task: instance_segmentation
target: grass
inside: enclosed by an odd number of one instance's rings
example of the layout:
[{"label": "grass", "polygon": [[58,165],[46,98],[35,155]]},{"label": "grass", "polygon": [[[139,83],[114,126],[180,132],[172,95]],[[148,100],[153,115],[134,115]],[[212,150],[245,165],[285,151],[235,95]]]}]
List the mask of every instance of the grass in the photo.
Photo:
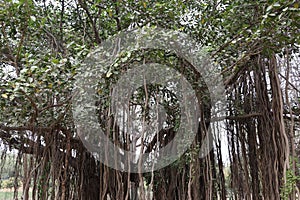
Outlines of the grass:
[{"label": "grass", "polygon": [[0,192],[0,200],[13,200],[14,193],[13,190],[1,189]]},{"label": "grass", "polygon": [[[13,199],[14,195],[14,190],[12,189],[0,189],[0,200],[13,200],[14,198]],[[22,191],[20,188],[18,191],[18,197],[21,197],[22,193]],[[31,195],[31,192],[29,192],[30,194],[28,195]]]}]

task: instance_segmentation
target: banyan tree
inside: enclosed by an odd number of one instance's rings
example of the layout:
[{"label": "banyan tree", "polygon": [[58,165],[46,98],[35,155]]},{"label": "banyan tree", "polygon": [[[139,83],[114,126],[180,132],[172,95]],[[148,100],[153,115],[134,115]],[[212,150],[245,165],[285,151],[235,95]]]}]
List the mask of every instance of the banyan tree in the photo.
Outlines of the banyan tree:
[{"label": "banyan tree", "polygon": [[[73,1],[20,0],[0,2],[0,183],[0,198],[4,187],[12,188],[11,199],[102,199],[106,200],[139,199],[152,200],[245,199],[300,199],[299,148],[300,119],[299,20],[299,1],[204,1],[186,1],[176,0],[164,1],[109,0]],[[176,158],[155,156],[155,152],[166,147],[177,137],[180,126],[196,117],[196,123],[188,126],[195,133],[187,149]],[[143,77],[166,77],[157,81],[143,82],[130,93],[115,92],[113,88],[126,72],[129,85],[139,79],[131,72],[132,66],[152,66],[154,70],[148,71],[141,68],[134,73],[146,72]],[[151,42],[143,44],[145,37],[127,39],[130,44],[145,45],[122,49],[125,44],[124,40],[112,40],[114,45],[108,45],[111,38],[140,30],[145,34],[149,30],[165,30],[166,41],[158,41],[156,33],[147,34]],[[169,78],[174,70],[180,74],[194,92],[196,105],[191,100],[179,101],[186,98],[171,88],[176,88],[175,77],[168,86],[160,84]],[[96,150],[86,142],[81,135],[94,128],[88,125],[94,119],[104,136],[120,150],[112,152],[107,151],[105,143],[89,135],[85,137],[97,144]],[[140,154],[148,154],[149,163],[162,158],[167,164],[159,168],[145,171],[121,170],[141,160]],[[81,95],[92,104],[78,110],[74,109],[79,89],[93,89],[95,99]],[[116,104],[111,101],[115,96],[127,98],[126,110],[120,115],[116,115]],[[215,78],[222,87],[222,97],[214,101],[215,85],[207,83],[206,75]],[[100,159],[101,153],[106,157],[114,157],[114,165],[108,165]],[[90,121],[86,112],[89,106],[95,108],[95,117]],[[216,113],[212,105],[223,102],[222,112]],[[76,120],[76,112],[85,114],[80,127]],[[124,158],[126,151],[141,152],[128,159]],[[183,108],[189,108],[195,115],[182,115]],[[197,54],[198,50],[209,56],[209,62]],[[197,58],[206,71],[197,71]],[[160,71],[162,66],[170,67],[170,74]],[[163,110],[164,114],[154,113],[155,108]],[[82,88],[78,87],[78,79],[85,83]],[[95,84],[88,81],[96,74]],[[175,150],[186,142],[184,137]],[[168,43],[176,49],[164,48]],[[107,66],[101,72],[99,65]],[[208,151],[202,149],[204,142]],[[113,54],[115,60],[108,60]],[[126,82],[119,87],[126,88]],[[154,41],[156,48],[149,44]],[[142,129],[146,123],[148,130]],[[106,62],[97,62],[100,58]]]}]

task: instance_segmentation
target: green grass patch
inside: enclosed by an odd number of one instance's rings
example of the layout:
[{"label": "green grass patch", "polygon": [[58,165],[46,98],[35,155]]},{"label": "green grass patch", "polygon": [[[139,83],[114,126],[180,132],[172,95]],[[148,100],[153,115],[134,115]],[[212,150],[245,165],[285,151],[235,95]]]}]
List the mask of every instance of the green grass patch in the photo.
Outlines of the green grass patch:
[{"label": "green grass patch", "polygon": [[4,190],[0,190],[0,200],[13,200],[14,192],[12,191]]},{"label": "green grass patch", "polygon": [[[14,195],[14,190],[12,189],[0,189],[0,200],[13,200],[14,198],[13,199]],[[20,188],[18,191],[18,198],[20,199],[22,195],[22,191]],[[31,199],[31,189],[29,192],[29,199]]]}]

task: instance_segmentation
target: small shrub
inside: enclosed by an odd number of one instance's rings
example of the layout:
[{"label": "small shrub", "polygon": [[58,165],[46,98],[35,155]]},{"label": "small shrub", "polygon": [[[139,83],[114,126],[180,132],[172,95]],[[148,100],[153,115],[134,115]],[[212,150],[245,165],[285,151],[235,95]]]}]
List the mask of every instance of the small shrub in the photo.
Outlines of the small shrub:
[{"label": "small shrub", "polygon": [[15,178],[13,177],[8,178],[10,179],[2,180],[1,187],[2,188],[13,188],[14,186]]}]

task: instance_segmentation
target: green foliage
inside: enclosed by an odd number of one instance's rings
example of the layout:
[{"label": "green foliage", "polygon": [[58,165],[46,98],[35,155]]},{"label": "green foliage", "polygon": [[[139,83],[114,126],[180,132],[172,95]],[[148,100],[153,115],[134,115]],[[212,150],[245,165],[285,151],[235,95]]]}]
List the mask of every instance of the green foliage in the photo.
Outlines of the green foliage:
[{"label": "green foliage", "polygon": [[268,55],[272,53],[281,52],[283,48],[287,45],[294,50],[299,49],[294,45],[300,43],[299,24],[300,17],[299,4],[295,1],[287,1],[283,0],[275,1],[239,1],[241,0],[229,1],[225,0],[218,3],[209,3],[206,1],[197,1],[189,7],[191,13],[184,15],[182,23],[184,31],[191,33],[202,42],[203,46],[209,46],[209,50],[213,52],[216,60],[221,64],[223,68],[228,68],[237,64],[241,65],[252,56],[261,53]]},{"label": "green foliage", "polygon": [[8,179],[2,181],[2,185],[1,183],[2,188],[12,188],[14,185],[14,178],[12,177]]},{"label": "green foliage", "polygon": [[[297,186],[296,184],[300,181],[300,175],[296,175],[293,169],[288,169],[286,172],[286,182],[281,188],[281,192],[280,194],[281,198],[285,200],[289,199],[289,195],[294,191]],[[299,169],[300,165],[299,163],[296,163],[297,167],[295,168]],[[292,165],[292,161],[290,161],[290,165]],[[296,162],[296,160],[298,159],[294,158]]]},{"label": "green foliage", "polygon": [[[15,183],[15,179],[14,177],[10,177],[9,179],[2,180],[1,182],[1,186],[0,188],[3,189],[9,189],[13,188]],[[19,178],[17,182],[17,186],[18,188],[21,184],[21,182]]]},{"label": "green foliage", "polygon": [[[33,0],[29,1],[7,1],[1,2],[0,15],[1,22],[0,53],[1,64],[0,73],[0,123],[14,126],[32,124],[44,126],[50,126],[59,122],[66,126],[72,126],[72,115],[68,106],[70,102],[73,80],[78,65],[82,62],[89,51],[102,41],[122,30],[126,30],[147,25],[157,25],[167,28],[173,28],[178,26],[180,16],[185,10],[185,6],[182,1],[160,1],[154,2],[142,1],[138,2],[131,0],[122,2],[118,1],[82,1],[82,3],[74,3],[66,0],[63,14],[61,5],[54,1],[50,1],[46,4]],[[56,104],[62,106],[53,106]]]},{"label": "green foliage", "polygon": [[[61,14],[61,8],[59,4],[52,2],[43,5],[37,1],[1,1],[0,18],[2,22],[1,26],[0,49],[1,54],[0,83],[0,121],[5,124],[24,125],[33,120],[38,125],[50,125],[62,120],[66,125],[70,125],[71,119],[71,113],[67,107],[60,107],[53,109],[50,102],[56,99],[57,103],[66,106],[71,98],[70,93],[72,89],[73,78],[76,73],[76,68],[86,56],[89,51],[102,41],[122,30],[126,30],[138,27],[155,25],[161,27],[184,31],[201,41],[203,46],[208,46],[209,51],[217,51],[216,59],[225,69],[241,60],[246,60],[254,53],[261,52],[280,51],[283,45],[294,43],[299,43],[299,31],[297,24],[299,20],[299,5],[291,1],[263,1],[259,2],[247,1],[222,1],[217,5],[204,1],[190,2],[186,4],[182,1],[157,1],[153,2],[128,0],[127,1],[82,1],[82,4],[70,3],[65,2],[65,12]],[[125,62],[129,62],[128,58],[123,58]],[[256,47],[259,42],[260,48]],[[158,54],[151,56],[155,58]],[[138,52],[135,56],[139,57]]]},{"label": "green foliage", "polygon": [[11,177],[14,177],[15,175],[15,171],[13,165],[14,167],[16,160],[14,159],[16,159],[15,155],[7,153],[5,156],[6,156],[4,161],[1,161],[0,168],[0,173],[1,173],[0,175],[1,179],[7,179]]}]

